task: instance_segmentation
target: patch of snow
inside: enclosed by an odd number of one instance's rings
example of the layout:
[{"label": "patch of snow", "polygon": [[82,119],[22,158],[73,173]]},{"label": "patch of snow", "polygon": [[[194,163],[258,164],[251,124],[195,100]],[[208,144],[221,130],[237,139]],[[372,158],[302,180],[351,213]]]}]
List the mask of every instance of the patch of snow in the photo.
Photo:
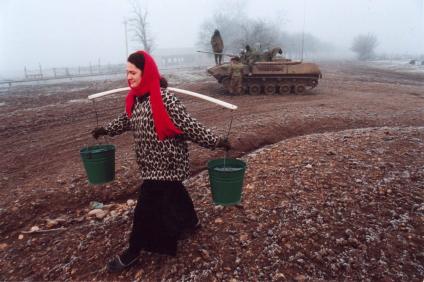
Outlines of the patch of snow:
[{"label": "patch of snow", "polygon": [[194,82],[204,80],[209,78],[209,77],[206,71],[208,67],[206,66],[199,67],[201,66],[197,67],[186,68],[176,69],[165,69],[161,70],[161,72],[167,79],[170,84],[174,84],[190,82]]},{"label": "patch of snow", "polygon": [[7,104],[5,102],[1,102],[0,105],[1,106],[3,106]]},{"label": "patch of snow", "polygon": [[375,67],[392,70],[398,72],[419,73],[424,73],[424,65],[422,65],[418,63],[414,64],[410,64],[408,60],[375,60],[377,61],[372,61],[368,62],[369,65]]}]

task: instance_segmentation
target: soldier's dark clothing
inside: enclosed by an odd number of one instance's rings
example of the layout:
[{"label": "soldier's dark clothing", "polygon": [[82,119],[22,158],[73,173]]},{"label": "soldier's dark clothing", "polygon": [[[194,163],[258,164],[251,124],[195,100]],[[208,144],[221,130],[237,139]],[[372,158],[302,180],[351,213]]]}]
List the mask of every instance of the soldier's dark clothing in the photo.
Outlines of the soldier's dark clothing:
[{"label": "soldier's dark clothing", "polygon": [[251,50],[247,55],[247,62],[249,69],[249,75],[251,75],[253,68],[254,63],[258,61],[260,61],[260,56],[261,58],[260,52],[255,50]]},{"label": "soldier's dark clothing", "polygon": [[[224,48],[224,44],[220,34],[218,30],[215,30],[215,31],[211,38],[211,43],[213,51],[213,52],[218,53],[222,53]],[[222,63],[222,54],[215,54],[215,61],[217,65]]]},{"label": "soldier's dark clothing", "polygon": [[231,77],[230,86],[230,93],[240,95],[242,92],[242,87],[243,69],[244,65],[239,62],[237,62],[231,64],[230,73],[230,79]]},{"label": "soldier's dark clothing", "polygon": [[249,45],[246,45],[246,47],[244,51],[242,51],[240,58],[241,58],[241,62],[244,64],[248,64],[248,59],[250,56],[252,52],[252,50]]}]

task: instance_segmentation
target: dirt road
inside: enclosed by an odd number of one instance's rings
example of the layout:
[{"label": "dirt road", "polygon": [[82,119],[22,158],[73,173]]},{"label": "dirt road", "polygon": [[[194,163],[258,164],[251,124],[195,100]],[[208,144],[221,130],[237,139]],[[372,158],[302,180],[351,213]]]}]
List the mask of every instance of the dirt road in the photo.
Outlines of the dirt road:
[{"label": "dirt road", "polygon": [[[132,147],[132,137],[129,133],[106,141],[117,145],[117,178],[113,183],[94,187],[87,185],[79,154],[79,149],[94,142],[88,133],[96,126],[95,107],[100,125],[116,117],[123,109],[123,94],[117,94],[92,103],[85,98],[92,93],[123,86],[124,82],[76,82],[58,85],[15,86],[0,95],[0,145],[3,151],[0,161],[0,186],[1,248],[0,279],[12,280],[33,279],[37,280],[126,279],[135,278],[154,279],[163,277],[180,279],[190,274],[196,267],[188,264],[180,271],[172,266],[176,259],[148,256],[152,263],[119,276],[110,276],[101,269],[109,256],[121,250],[125,243],[114,236],[128,229],[131,216],[131,205],[126,205],[127,199],[134,198],[139,182]],[[239,110],[232,112],[195,98],[179,95],[191,114],[219,134],[225,134],[232,115],[234,119],[230,138],[235,147],[230,155],[240,157],[261,147],[291,138],[321,133],[329,134],[351,129],[386,127],[388,131],[422,140],[422,127],[424,123],[424,76],[374,69],[366,66],[344,62],[328,62],[320,64],[324,76],[317,88],[304,95],[268,96],[225,96],[220,85],[201,71],[196,82],[182,82],[170,75],[170,85],[209,95],[239,105]],[[274,268],[271,275],[240,271],[238,264],[229,264],[230,271],[222,270],[221,278],[258,279],[301,278],[299,274],[311,278],[334,279],[348,273],[352,279],[363,277],[353,269],[341,269],[317,272],[306,268]],[[87,220],[85,216],[91,200],[113,205],[125,216],[110,221],[109,225],[103,221]],[[194,175],[205,168],[207,160],[222,156],[222,151],[210,151],[190,144],[191,168]],[[45,227],[46,219],[63,219],[56,227],[61,226],[69,230],[25,236],[22,240],[17,237],[33,226]],[[409,281],[424,278],[422,248],[414,247],[419,256],[414,263],[418,265],[407,269]],[[199,198],[199,210],[210,215],[220,213],[195,191],[191,193]],[[210,260],[215,246],[213,242],[201,247],[199,263]],[[410,161],[418,168],[412,188],[422,189],[422,166],[411,156]],[[183,253],[187,256],[197,251],[198,245],[190,241]],[[416,230],[415,244],[423,243],[423,228]],[[341,175],[348,175],[349,168],[340,168]],[[258,172],[251,171],[253,177],[261,177],[259,165]],[[204,277],[220,279],[216,274],[210,273]],[[415,148],[421,155],[423,149],[418,142]],[[307,159],[306,150],[296,150]],[[192,240],[202,240],[205,234],[201,234]],[[106,246],[103,241],[103,234],[108,234]],[[272,164],[279,161],[277,157],[268,161]],[[257,263],[252,258],[245,266]],[[423,202],[422,195],[417,200],[418,206]],[[320,138],[316,138],[318,151],[320,147]],[[400,278],[388,273],[387,278]],[[203,277],[198,272],[193,278]],[[88,245],[80,246],[87,239]],[[77,247],[80,252],[72,255]],[[280,244],[283,249],[287,241]],[[224,230],[217,229],[218,235]],[[416,219],[422,222],[422,216]],[[403,127],[410,129],[404,132]]]}]

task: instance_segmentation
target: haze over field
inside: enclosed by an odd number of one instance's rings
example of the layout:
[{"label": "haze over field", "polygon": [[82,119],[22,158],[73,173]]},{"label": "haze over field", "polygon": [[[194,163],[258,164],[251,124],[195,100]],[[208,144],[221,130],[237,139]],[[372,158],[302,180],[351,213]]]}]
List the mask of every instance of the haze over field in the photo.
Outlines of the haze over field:
[{"label": "haze over field", "polygon": [[[140,1],[142,8],[148,11],[149,28],[156,42],[156,51],[167,48],[193,48],[198,40],[201,25],[218,12],[235,13],[241,8],[249,18],[260,19],[281,24],[286,32],[306,32],[348,53],[354,37],[359,34],[371,33],[376,35],[379,43],[376,51],[380,53],[393,54],[414,54],[419,55],[424,53],[424,0],[343,0],[298,1],[294,0],[249,0],[245,1],[167,0],[153,1]],[[89,62],[116,63],[124,62],[126,54],[123,20],[131,15],[131,5],[129,1],[115,0],[76,0],[72,1],[58,0],[1,0],[0,5],[0,77],[12,71],[22,71],[23,67],[37,68],[39,63],[46,67],[87,65]],[[129,52],[141,49],[129,36]]]}]

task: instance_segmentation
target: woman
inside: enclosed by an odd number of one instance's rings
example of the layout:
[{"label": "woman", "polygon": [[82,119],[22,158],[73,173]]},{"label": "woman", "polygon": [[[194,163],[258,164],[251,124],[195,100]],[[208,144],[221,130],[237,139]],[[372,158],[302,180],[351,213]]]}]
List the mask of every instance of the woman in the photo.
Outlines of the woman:
[{"label": "woman", "polygon": [[170,92],[166,89],[167,83],[165,79],[161,78],[156,64],[151,56],[144,51],[139,51],[128,56],[127,71],[127,78],[130,89],[125,102],[125,112],[105,127],[97,128],[92,131],[93,138],[97,138],[102,135],[115,136],[129,130],[133,131],[135,145],[136,159],[140,169],[141,176],[144,181],[140,188],[138,201],[135,209],[132,230],[129,241],[129,247],[121,255],[117,256],[108,263],[108,270],[112,272],[118,272],[131,265],[138,259],[141,250],[176,256],[177,241],[181,234],[187,231],[194,231],[199,225],[199,221],[195,212],[192,201],[182,182],[189,176],[188,149],[187,139],[204,147],[212,149],[222,147],[228,150],[230,146],[228,140],[218,137],[189,115],[181,102]]}]

